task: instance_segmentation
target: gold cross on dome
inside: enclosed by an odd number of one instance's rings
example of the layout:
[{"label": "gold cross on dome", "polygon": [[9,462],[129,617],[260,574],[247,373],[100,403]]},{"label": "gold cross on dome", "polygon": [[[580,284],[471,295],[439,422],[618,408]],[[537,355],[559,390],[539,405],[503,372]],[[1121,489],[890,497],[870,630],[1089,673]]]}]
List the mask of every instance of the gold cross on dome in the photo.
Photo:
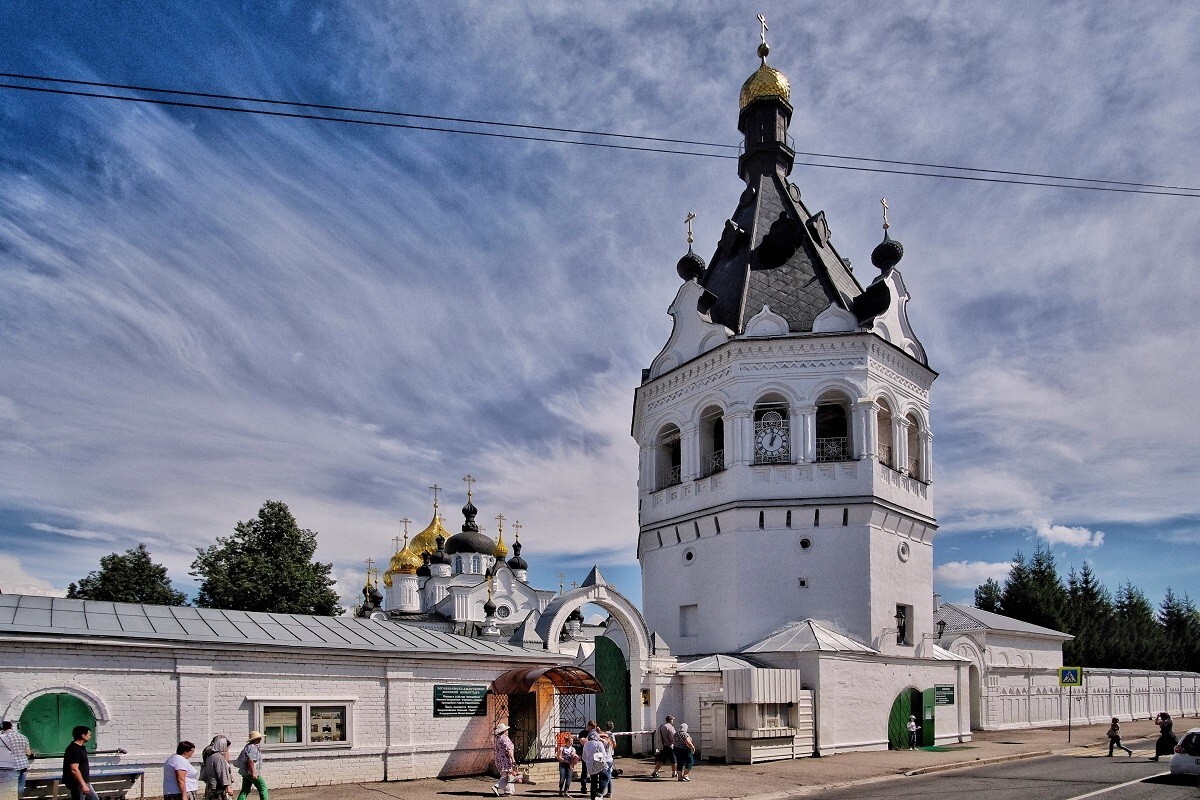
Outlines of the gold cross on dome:
[{"label": "gold cross on dome", "polygon": [[429,487],[433,491],[434,505],[435,509],[439,506],[439,495],[442,488],[435,483],[433,486]]},{"label": "gold cross on dome", "polygon": [[397,536],[392,539],[397,553],[400,549],[400,545],[401,537]]},{"label": "gold cross on dome", "polygon": [[688,234],[687,241],[690,246],[694,242],[693,236],[692,221],[697,217],[694,213],[689,211],[686,216],[685,221],[688,228]]},{"label": "gold cross on dome", "polygon": [[766,33],[769,29],[764,15],[758,13],[757,18],[761,26],[761,38],[762,44],[766,45]]},{"label": "gold cross on dome", "polygon": [[517,519],[512,526],[515,532],[515,537],[519,540],[519,533],[521,528],[523,527],[521,523]]},{"label": "gold cross on dome", "polygon": [[883,213],[883,230],[888,230],[890,226],[888,218],[888,212],[889,206],[885,198],[881,198],[881,202]]},{"label": "gold cross on dome", "polygon": [[467,484],[467,489],[468,499],[471,499],[472,493],[473,483],[477,481],[472,475],[468,474],[463,477],[463,481]]},{"label": "gold cross on dome", "polygon": [[503,514],[499,514],[495,517],[498,521],[499,525],[499,530],[502,531],[505,518]]}]

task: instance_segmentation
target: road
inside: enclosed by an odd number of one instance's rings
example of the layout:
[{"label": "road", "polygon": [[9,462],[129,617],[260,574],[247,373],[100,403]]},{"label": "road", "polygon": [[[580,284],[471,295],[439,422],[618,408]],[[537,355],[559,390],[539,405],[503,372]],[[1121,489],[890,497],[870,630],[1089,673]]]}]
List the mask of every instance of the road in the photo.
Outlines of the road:
[{"label": "road", "polygon": [[1200,796],[1195,777],[1176,783],[1168,779],[1169,766],[1165,761],[1149,762],[1144,758],[1112,757],[1090,754],[1082,756],[1050,756],[874,783],[804,795],[808,798],[818,797],[822,800],[893,800],[899,798],[929,798],[939,800],[1070,800],[1131,800],[1149,798],[1156,800],[1197,800]]}]

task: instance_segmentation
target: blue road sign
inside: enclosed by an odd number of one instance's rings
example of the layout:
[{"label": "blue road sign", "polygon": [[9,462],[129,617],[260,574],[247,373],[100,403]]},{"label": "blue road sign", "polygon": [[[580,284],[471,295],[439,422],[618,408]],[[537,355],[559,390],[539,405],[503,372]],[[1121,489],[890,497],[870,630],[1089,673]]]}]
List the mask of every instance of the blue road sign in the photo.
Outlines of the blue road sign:
[{"label": "blue road sign", "polygon": [[1083,685],[1083,672],[1081,667],[1061,667],[1059,670],[1059,682],[1060,686],[1066,686],[1070,687]]}]

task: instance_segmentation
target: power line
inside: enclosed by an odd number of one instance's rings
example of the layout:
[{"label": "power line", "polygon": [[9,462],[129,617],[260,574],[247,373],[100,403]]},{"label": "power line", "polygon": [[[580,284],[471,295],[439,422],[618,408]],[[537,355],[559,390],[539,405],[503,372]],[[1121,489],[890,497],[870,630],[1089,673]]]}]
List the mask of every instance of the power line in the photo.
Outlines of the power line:
[{"label": "power line", "polygon": [[[1183,197],[1200,197],[1200,188],[1002,170],[799,151],[798,155],[811,157],[974,173],[965,175],[799,161],[797,165],[833,169],[992,183]],[[0,83],[0,88],[51,94],[251,114],[274,117],[323,121],[498,138],[735,160],[734,155],[667,148],[465,129],[310,113],[281,111],[215,104],[4,83]],[[0,72],[0,77],[72,85],[298,108],[507,128],[716,148],[733,149],[736,145],[659,137],[422,114],[348,106],[328,105],[231,95]],[[1077,183],[1049,183],[1042,180],[1025,180],[1021,178],[1036,178]],[[999,175],[1012,177],[985,177]]]}]

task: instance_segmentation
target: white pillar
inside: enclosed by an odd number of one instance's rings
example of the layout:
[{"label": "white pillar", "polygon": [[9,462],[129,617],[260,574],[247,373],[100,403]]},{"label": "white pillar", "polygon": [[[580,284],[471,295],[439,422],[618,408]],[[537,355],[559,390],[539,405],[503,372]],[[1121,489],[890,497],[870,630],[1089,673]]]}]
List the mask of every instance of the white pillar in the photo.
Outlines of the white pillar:
[{"label": "white pillar", "polygon": [[891,419],[892,429],[891,434],[893,442],[893,468],[899,471],[907,473],[908,469],[908,424],[905,419],[894,416]]},{"label": "white pillar", "polygon": [[753,424],[752,411],[739,408],[735,411],[732,406],[727,418],[729,423],[727,434],[729,441],[729,449],[726,453],[726,467],[749,465],[752,461],[753,441]]},{"label": "white pillar", "polygon": [[680,478],[681,482],[693,481],[699,478],[701,472],[700,464],[699,430],[696,426],[681,430],[680,439],[681,456],[680,461]]},{"label": "white pillar", "polygon": [[933,434],[928,431],[921,431],[921,441],[922,453],[920,470],[921,474],[920,479],[926,483],[932,483],[932,442]]},{"label": "white pillar", "polygon": [[852,411],[853,429],[853,453],[855,458],[872,457],[876,456],[876,438],[875,434],[876,422],[875,416],[876,410],[875,404],[871,399],[863,398],[854,403]]},{"label": "white pillar", "polygon": [[796,413],[799,418],[798,430],[793,429],[793,441],[797,443],[798,461],[811,463],[816,460],[816,432],[815,427],[816,409],[814,405],[797,409]]}]

